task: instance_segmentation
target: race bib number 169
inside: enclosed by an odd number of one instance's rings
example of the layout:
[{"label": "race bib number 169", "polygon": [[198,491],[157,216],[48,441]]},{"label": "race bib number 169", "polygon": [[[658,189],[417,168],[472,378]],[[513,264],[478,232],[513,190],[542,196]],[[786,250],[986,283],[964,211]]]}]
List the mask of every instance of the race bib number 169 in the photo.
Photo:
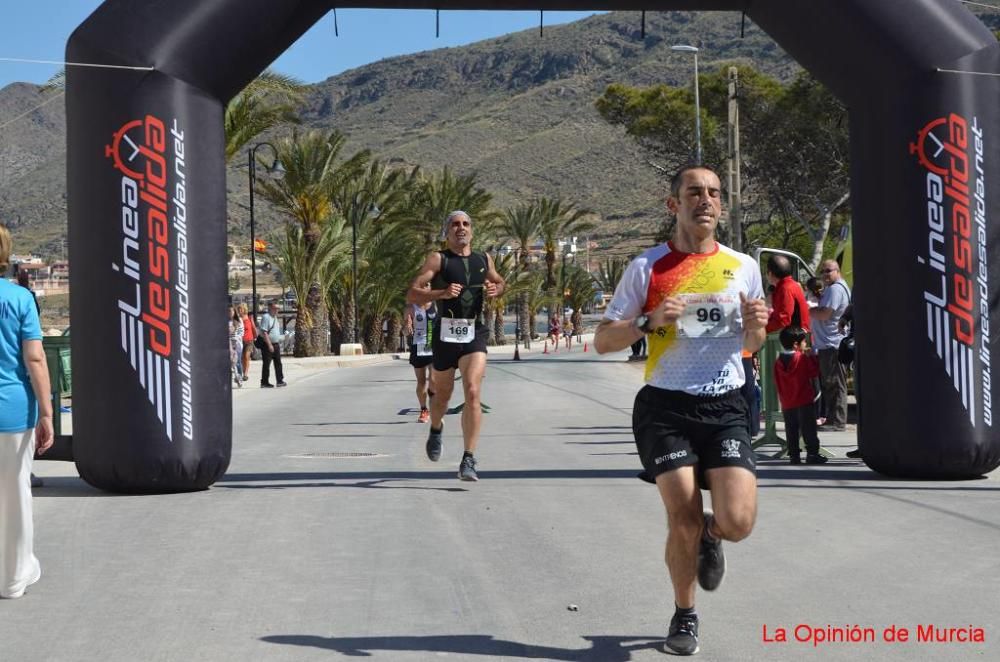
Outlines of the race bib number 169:
[{"label": "race bib number 169", "polygon": [[475,319],[450,318],[442,318],[441,323],[441,341],[451,343],[465,344],[473,341],[475,334]]}]

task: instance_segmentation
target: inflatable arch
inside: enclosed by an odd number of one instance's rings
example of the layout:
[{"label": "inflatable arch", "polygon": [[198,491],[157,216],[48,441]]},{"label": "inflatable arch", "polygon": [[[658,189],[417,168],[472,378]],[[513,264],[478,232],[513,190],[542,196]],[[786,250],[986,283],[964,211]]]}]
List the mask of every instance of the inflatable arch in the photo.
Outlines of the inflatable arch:
[{"label": "inflatable arch", "polygon": [[225,329],[220,316],[226,302],[226,193],[223,148],[223,105],[332,7],[488,9],[742,10],[849,106],[850,117],[860,397],[860,444],[869,467],[886,475],[915,478],[962,478],[980,475],[1000,466],[1000,439],[993,416],[992,350],[999,336],[1000,255],[997,232],[988,221],[1000,207],[1000,191],[987,183],[1000,175],[1000,78],[972,73],[1000,74],[1000,47],[991,32],[956,0],[587,0],[397,0],[336,3],[326,0],[107,0],[71,35],[66,60],[153,68],[148,71],[68,68],[67,84],[69,246],[72,252],[74,412],[74,455],[80,475],[95,487],[122,492],[165,492],[206,489],[227,470],[231,452],[231,402]]}]

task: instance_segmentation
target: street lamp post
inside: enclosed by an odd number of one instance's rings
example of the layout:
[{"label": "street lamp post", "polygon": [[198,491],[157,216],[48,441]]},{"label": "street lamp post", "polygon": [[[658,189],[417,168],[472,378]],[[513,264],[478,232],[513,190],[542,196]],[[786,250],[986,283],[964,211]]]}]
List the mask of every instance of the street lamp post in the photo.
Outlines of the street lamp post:
[{"label": "street lamp post", "polygon": [[690,45],[673,45],[670,50],[681,52],[689,52],[694,54],[694,83],[695,105],[695,122],[696,144],[696,163],[701,165],[702,161],[701,126],[700,117],[699,83],[698,78],[698,48]]},{"label": "street lamp post", "polygon": [[268,173],[280,173],[285,172],[278,157],[277,147],[268,142],[262,142],[253,146],[249,151],[249,181],[250,185],[249,202],[251,245],[252,308],[252,319],[256,320],[258,311],[255,261],[256,247],[254,204],[254,192],[256,176],[256,150],[264,146],[270,147],[274,154],[274,159],[271,165],[266,167]]},{"label": "street lamp post", "polygon": [[566,263],[567,257],[575,257],[575,243],[571,244],[567,242],[563,246],[561,275],[562,295],[561,301],[562,305],[562,310],[558,311],[561,321],[566,307],[566,298],[568,295],[566,285]]}]

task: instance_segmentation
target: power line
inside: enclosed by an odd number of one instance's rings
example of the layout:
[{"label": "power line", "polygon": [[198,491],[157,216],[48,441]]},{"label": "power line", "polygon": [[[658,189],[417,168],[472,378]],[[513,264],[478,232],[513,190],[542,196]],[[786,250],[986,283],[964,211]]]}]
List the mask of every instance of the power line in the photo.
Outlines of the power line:
[{"label": "power line", "polygon": [[50,103],[64,96],[64,92],[60,92],[40,104],[17,116],[7,121],[0,125],[0,130],[1,130],[14,122],[32,113]]},{"label": "power line", "polygon": [[70,66],[97,68],[117,69],[143,71],[154,71],[155,67],[145,67],[107,64],[58,61],[17,58],[0,57],[0,62],[23,63],[40,64]]},{"label": "power line", "polygon": [[959,0],[964,4],[988,8],[995,10],[1000,10],[1000,6],[975,2],[971,0]]},{"label": "power line", "polygon": [[982,76],[996,77],[1000,77],[1000,73],[985,72],[981,72],[936,68],[935,71],[942,73],[948,73],[969,75]]}]

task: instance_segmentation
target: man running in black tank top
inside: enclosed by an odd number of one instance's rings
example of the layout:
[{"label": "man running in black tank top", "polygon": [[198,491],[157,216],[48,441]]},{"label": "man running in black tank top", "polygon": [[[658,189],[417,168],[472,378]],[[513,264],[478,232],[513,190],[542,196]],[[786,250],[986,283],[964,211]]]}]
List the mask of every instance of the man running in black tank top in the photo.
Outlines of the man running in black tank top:
[{"label": "man running in black tank top", "polygon": [[429,254],[409,290],[407,303],[420,305],[436,301],[440,318],[434,329],[432,375],[435,393],[431,401],[431,428],[426,447],[428,458],[436,462],[441,456],[443,420],[454,385],[456,367],[461,370],[465,404],[462,413],[464,452],[457,475],[461,480],[478,481],[475,454],[482,419],[480,389],[486,366],[486,351],[487,328],[482,319],[483,297],[498,297],[505,288],[504,280],[496,271],[489,254],[473,252],[471,246],[473,234],[471,217],[461,210],[450,213],[446,222],[447,250]]}]

